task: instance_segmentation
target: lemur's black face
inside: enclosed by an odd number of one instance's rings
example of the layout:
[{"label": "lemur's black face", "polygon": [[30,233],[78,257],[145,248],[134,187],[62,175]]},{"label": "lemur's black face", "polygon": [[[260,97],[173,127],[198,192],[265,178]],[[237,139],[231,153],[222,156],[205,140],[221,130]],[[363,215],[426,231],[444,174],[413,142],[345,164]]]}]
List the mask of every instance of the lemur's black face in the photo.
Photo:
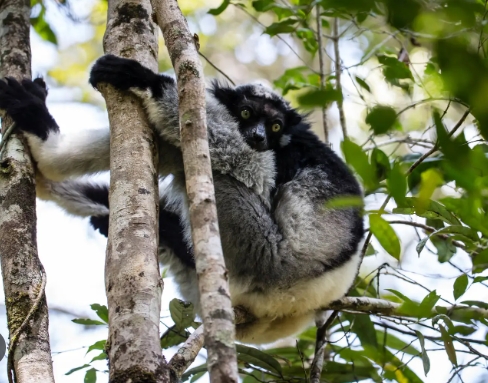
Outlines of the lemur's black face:
[{"label": "lemur's black face", "polygon": [[225,105],[234,118],[238,121],[240,132],[248,144],[257,151],[274,150],[287,145],[290,141],[293,128],[301,122],[301,116],[284,101],[280,96],[264,87],[257,85],[247,85],[238,87],[234,89],[214,84],[213,93],[220,102]]}]

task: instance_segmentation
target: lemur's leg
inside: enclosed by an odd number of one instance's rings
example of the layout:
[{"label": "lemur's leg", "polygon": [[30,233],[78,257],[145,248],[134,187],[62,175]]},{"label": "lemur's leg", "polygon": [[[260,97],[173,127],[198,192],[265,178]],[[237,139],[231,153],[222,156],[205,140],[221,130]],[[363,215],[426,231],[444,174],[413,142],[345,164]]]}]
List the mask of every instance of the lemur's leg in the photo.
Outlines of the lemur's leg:
[{"label": "lemur's leg", "polygon": [[109,129],[91,130],[86,130],[66,135],[61,133],[58,126],[46,107],[45,100],[47,94],[46,85],[42,79],[29,80],[25,79],[20,82],[12,78],[7,78],[5,82],[0,80],[0,110],[12,117],[18,129],[25,132],[33,156],[37,163],[39,169],[46,178],[53,180],[61,180],[74,176],[108,170],[109,166]]}]

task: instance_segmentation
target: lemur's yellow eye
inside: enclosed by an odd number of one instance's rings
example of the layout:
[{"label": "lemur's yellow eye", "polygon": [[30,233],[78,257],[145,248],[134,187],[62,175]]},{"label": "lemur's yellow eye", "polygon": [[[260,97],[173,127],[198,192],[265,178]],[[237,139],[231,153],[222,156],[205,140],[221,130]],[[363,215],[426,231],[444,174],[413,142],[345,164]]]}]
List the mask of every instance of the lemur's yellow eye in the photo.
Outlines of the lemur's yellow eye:
[{"label": "lemur's yellow eye", "polygon": [[279,132],[281,129],[281,125],[278,123],[274,123],[271,128],[273,132]]},{"label": "lemur's yellow eye", "polygon": [[251,114],[250,110],[246,109],[245,109],[241,111],[241,116],[243,119],[247,119],[250,118]]}]

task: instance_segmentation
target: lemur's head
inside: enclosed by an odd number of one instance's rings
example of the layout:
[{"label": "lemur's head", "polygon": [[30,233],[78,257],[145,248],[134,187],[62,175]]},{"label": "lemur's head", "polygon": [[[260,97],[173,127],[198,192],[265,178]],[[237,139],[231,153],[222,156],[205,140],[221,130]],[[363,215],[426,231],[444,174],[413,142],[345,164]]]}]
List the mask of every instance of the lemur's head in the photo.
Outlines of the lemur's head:
[{"label": "lemur's head", "polygon": [[223,86],[215,81],[211,90],[218,101],[225,105],[233,117],[238,121],[241,134],[249,145],[257,151],[274,150],[286,146],[290,141],[293,130],[302,120],[302,116],[294,109],[280,96],[265,86],[258,84],[252,84],[239,86],[235,88]]}]

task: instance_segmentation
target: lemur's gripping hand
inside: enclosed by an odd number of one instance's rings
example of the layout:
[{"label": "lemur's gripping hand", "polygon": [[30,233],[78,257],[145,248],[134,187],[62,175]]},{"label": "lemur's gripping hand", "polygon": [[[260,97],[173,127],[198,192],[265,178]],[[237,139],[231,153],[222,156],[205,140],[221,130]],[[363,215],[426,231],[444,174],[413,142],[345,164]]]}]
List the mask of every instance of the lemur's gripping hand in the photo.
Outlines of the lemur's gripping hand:
[{"label": "lemur's gripping hand", "polygon": [[134,60],[122,58],[112,55],[105,55],[97,60],[92,68],[89,81],[92,86],[98,88],[99,83],[107,83],[121,90],[127,90],[131,88],[136,88],[145,89],[150,88],[159,83],[159,76],[147,68],[143,66],[138,62]]},{"label": "lemur's gripping hand", "polygon": [[7,77],[4,82],[0,80],[0,109],[11,117],[17,125],[17,128],[25,132],[33,134],[45,141],[50,131],[57,131],[59,130],[54,120],[49,113],[45,103],[47,95],[46,83],[40,77],[34,80],[24,79],[20,83],[12,77]]}]

